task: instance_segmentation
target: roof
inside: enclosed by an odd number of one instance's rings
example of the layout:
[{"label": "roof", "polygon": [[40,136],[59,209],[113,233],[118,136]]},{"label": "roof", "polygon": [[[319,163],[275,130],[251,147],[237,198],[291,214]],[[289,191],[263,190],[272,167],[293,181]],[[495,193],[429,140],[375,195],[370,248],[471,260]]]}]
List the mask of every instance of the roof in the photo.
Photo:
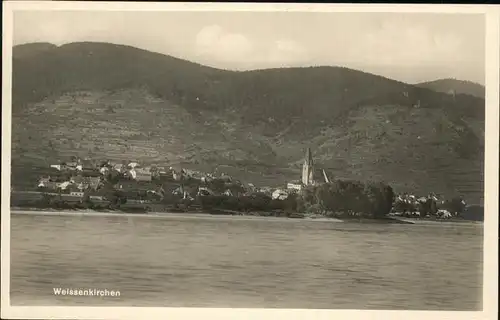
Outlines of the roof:
[{"label": "roof", "polygon": [[47,188],[51,189],[55,189],[58,183],[57,182],[49,181],[45,181],[43,182],[38,184],[39,187],[43,186],[42,185]]},{"label": "roof", "polygon": [[148,169],[142,168],[136,168],[134,169],[137,175],[152,175],[152,174]]},{"label": "roof", "polygon": [[100,177],[88,177],[90,186],[94,189],[98,189],[97,188],[100,182]]},{"label": "roof", "polygon": [[50,180],[50,178],[48,177],[43,177],[39,179],[39,183],[44,182],[49,182]]},{"label": "roof", "polygon": [[179,172],[183,171],[183,168],[179,165],[172,165],[174,166],[170,166],[169,169],[169,170],[174,171],[179,173]]},{"label": "roof", "polygon": [[83,165],[94,165],[94,161],[90,159],[84,159],[79,162]]},{"label": "roof", "polygon": [[70,179],[73,181],[73,182],[78,184],[79,183],[87,183],[88,181],[88,177],[79,176],[75,176]]}]

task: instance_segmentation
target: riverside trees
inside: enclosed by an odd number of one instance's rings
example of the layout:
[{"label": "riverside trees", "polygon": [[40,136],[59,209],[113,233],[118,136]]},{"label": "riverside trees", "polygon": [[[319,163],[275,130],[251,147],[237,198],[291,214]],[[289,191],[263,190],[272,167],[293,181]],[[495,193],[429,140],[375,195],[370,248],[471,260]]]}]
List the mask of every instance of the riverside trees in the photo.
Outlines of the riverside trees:
[{"label": "riverside trees", "polygon": [[394,199],[394,193],[392,187],[384,183],[376,182],[363,183],[358,181],[353,181],[337,180],[330,183],[323,184],[305,189],[299,200],[298,209],[330,216],[340,216],[353,215],[376,218],[381,218],[387,215],[391,210]]}]

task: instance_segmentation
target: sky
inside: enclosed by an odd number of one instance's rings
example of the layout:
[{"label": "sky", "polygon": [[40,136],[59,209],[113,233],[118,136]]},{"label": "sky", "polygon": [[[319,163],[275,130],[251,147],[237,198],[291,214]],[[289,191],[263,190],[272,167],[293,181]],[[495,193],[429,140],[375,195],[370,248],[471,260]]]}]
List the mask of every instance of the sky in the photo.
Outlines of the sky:
[{"label": "sky", "polygon": [[484,84],[485,52],[485,17],[479,14],[387,13],[301,12],[190,12],[47,11],[17,11],[14,15],[14,44],[37,42],[48,42],[58,45],[74,42],[87,41],[107,42],[128,45],[173,56],[214,67],[235,70],[244,70],[283,67],[318,66],[342,66],[380,75],[408,83],[416,83],[444,78],[452,78]]}]

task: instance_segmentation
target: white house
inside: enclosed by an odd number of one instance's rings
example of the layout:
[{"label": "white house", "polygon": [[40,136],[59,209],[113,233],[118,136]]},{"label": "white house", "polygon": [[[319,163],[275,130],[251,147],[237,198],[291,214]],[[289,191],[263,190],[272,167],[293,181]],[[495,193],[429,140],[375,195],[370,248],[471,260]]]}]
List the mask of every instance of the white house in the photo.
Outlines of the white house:
[{"label": "white house", "polygon": [[109,170],[108,167],[101,167],[99,170],[101,174],[105,175]]},{"label": "white house", "polygon": [[300,191],[301,191],[303,187],[302,183],[301,183],[297,181],[292,181],[287,184],[287,189],[295,190]]},{"label": "white house", "polygon": [[211,190],[205,187],[200,187],[199,186],[197,195],[202,196],[214,195],[214,192]]},{"label": "white house", "polygon": [[56,164],[58,165],[50,165],[51,168],[54,168],[60,171],[61,171],[61,167],[62,168],[60,164]]},{"label": "white house", "polygon": [[132,169],[140,166],[139,165],[137,162],[132,162],[128,164],[128,167],[132,168]]},{"label": "white house", "polygon": [[64,190],[72,183],[68,181],[64,182],[63,182],[57,185],[57,187],[61,189],[62,190]]},{"label": "white house", "polygon": [[438,215],[442,218],[447,219],[452,217],[452,215],[449,211],[445,210],[441,209],[443,210],[438,210]]},{"label": "white house", "polygon": [[272,199],[284,200],[287,199],[289,195],[286,191],[281,189],[276,189],[272,194]]},{"label": "white house", "polygon": [[135,169],[131,169],[129,172],[129,173],[132,178],[132,179],[136,179],[137,177],[137,173]]}]

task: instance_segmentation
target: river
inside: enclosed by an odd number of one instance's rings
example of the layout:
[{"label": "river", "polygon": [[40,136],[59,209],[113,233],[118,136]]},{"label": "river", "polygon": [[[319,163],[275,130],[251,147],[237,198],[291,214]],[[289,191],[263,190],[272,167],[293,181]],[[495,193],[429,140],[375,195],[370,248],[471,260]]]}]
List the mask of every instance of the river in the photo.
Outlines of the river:
[{"label": "river", "polygon": [[[162,216],[118,215],[49,215],[41,213],[13,214],[11,220],[11,305],[18,305],[184,307],[228,307],[348,309],[452,310],[482,310],[483,223],[377,224],[346,223],[331,221],[312,221],[278,218],[247,219],[243,217],[215,217],[167,215]],[[54,288],[115,290],[120,292],[120,297],[72,296],[54,295]]]}]

